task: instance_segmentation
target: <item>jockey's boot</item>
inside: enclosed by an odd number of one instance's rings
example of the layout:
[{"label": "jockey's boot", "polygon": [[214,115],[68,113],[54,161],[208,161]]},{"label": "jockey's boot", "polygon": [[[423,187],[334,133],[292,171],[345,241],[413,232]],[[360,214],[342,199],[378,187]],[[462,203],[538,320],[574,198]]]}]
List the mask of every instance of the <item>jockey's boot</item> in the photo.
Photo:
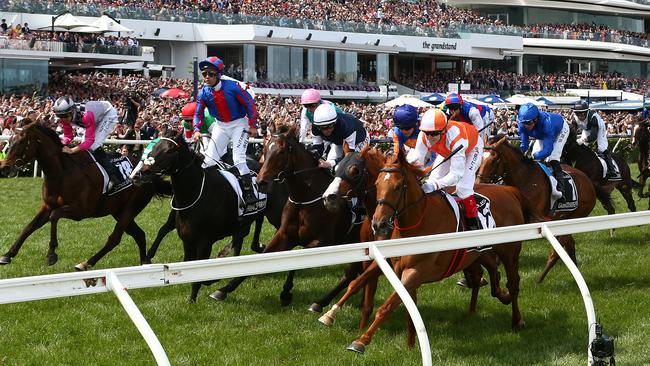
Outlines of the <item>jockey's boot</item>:
[{"label": "jockey's boot", "polygon": [[481,228],[479,223],[478,216],[477,204],[473,194],[468,197],[462,200],[465,211],[465,215],[466,231],[477,230]]},{"label": "jockey's boot", "polygon": [[613,163],[611,152],[607,149],[601,153],[606,163],[607,167],[607,173],[605,178],[608,180],[620,180],[621,178],[620,174],[616,169]]},{"label": "jockey's boot", "polygon": [[363,218],[364,219],[367,212],[364,204],[362,200],[356,197],[352,199],[352,205],[351,210],[354,215],[353,221],[355,224],[363,222]]},{"label": "jockey's boot", "polygon": [[252,180],[251,174],[244,174],[239,178],[239,182],[242,190],[242,193],[245,205],[249,206],[248,205],[256,203],[258,199],[255,194],[253,189]]},{"label": "jockey's boot", "polygon": [[117,168],[113,165],[105,151],[100,147],[92,151],[95,158],[106,171],[109,179],[108,186],[109,191],[112,189],[113,185],[119,183],[122,179],[122,175],[118,172]]},{"label": "jockey's boot", "polygon": [[553,174],[557,181],[557,190],[561,192],[563,195],[564,189],[564,184],[563,173],[560,164],[560,162],[556,160],[551,160],[550,163],[551,166],[553,171]]}]

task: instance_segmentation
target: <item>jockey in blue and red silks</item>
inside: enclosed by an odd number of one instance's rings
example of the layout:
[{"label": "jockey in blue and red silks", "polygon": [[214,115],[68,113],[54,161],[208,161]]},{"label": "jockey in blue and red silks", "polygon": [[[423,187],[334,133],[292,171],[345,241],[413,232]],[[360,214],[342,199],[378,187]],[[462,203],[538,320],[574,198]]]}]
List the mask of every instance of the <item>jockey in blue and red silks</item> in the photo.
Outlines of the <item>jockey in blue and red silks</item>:
[{"label": "jockey in blue and red silks", "polygon": [[466,101],[465,102],[459,93],[450,93],[446,98],[444,103],[447,110],[449,120],[460,121],[474,126],[485,142],[486,136],[487,138],[488,129],[483,129],[490,121],[490,114],[485,106],[483,106]]},{"label": "jockey in blue and red silks", "polygon": [[216,164],[226,152],[228,144],[232,141],[232,148],[233,162],[240,174],[240,183],[246,204],[254,203],[257,199],[253,191],[251,174],[246,162],[246,153],[249,136],[257,137],[257,112],[254,101],[251,95],[242,89],[237,81],[223,78],[224,63],[217,57],[209,57],[198,64],[204,78],[205,82],[197,98],[198,103],[194,117],[194,141],[199,141],[204,120],[204,109],[208,109],[210,115],[216,119],[215,125],[212,129],[210,142],[206,149],[203,167],[207,168]]}]

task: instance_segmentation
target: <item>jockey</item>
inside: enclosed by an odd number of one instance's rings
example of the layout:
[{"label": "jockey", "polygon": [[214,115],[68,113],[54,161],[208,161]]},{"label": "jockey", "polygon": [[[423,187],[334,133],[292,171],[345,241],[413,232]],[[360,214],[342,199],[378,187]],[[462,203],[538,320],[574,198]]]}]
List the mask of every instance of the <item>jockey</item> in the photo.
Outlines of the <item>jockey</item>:
[{"label": "jockey", "polygon": [[[333,169],[338,162],[344,157],[343,144],[346,143],[351,150],[358,152],[369,143],[369,136],[362,122],[354,117],[344,113],[338,113],[334,105],[324,103],[317,107],[314,113],[314,121],[312,129],[313,139],[313,146],[317,146],[326,144],[330,145],[330,149],[325,160],[321,160],[318,165],[322,168]],[[324,152],[324,148],[318,150]]]},{"label": "jockey", "polygon": [[322,100],[318,90],[311,88],[305,90],[302,95],[300,103],[304,106],[301,112],[300,127],[299,142],[304,143],[306,139],[308,130],[310,130],[314,121],[314,112],[319,105],[324,104],[333,104],[337,113],[343,114],[344,112],[337,106],[330,101]]},{"label": "jockey", "polygon": [[575,103],[573,110],[573,118],[577,125],[578,129],[582,131],[582,136],[577,139],[578,144],[586,144],[597,141],[597,154],[604,159],[607,165],[607,170],[606,179],[611,180],[616,180],[620,179],[620,175],[616,170],[612,160],[611,152],[608,150],[607,129],[604,121],[600,115],[594,111],[589,109],[589,103],[582,101]]},{"label": "jockey", "polygon": [[393,122],[394,126],[387,136],[391,137],[392,134],[394,154],[397,154],[401,148],[406,154],[411,149],[415,147],[419,133],[419,124],[420,118],[416,108],[407,104],[396,106],[393,116]]},{"label": "jockey", "polygon": [[[477,131],[482,130],[486,124],[485,119],[486,112],[483,106],[472,104],[474,103],[463,101],[462,97],[457,93],[450,93],[446,98],[444,103],[448,113],[449,120],[464,122],[474,126]],[[480,132],[481,136],[485,138],[486,130]]]},{"label": "jockey", "polygon": [[[560,164],[560,158],[566,141],[569,135],[569,126],[561,115],[553,113],[541,112],[533,103],[526,103],[520,107],[518,115],[519,134],[521,141],[520,150],[525,153],[529,147],[529,137],[531,136],[537,139],[532,156],[534,160],[545,160],[549,162],[553,170],[553,174],[557,180],[557,189],[561,196],[564,186]],[[558,192],[553,192],[555,196]]]},{"label": "jockey", "polygon": [[207,107],[209,114],[217,120],[212,126],[211,138],[205,152],[204,168],[214,166],[227,151],[228,144],[232,141],[232,147],[233,161],[240,174],[239,180],[246,206],[255,203],[257,199],[253,191],[252,178],[246,162],[246,153],[249,135],[253,137],[257,137],[257,110],[253,99],[250,94],[242,89],[237,81],[222,78],[224,63],[217,57],[209,57],[198,64],[204,78],[205,82],[197,98],[197,106],[194,117],[194,134],[193,139],[196,143],[201,137],[201,129],[205,122],[204,114]]},{"label": "jockey", "polygon": [[[438,109],[429,109],[422,117],[420,125],[420,132],[416,147],[409,152],[406,160],[422,167],[428,154],[438,153],[435,162],[439,163],[445,159],[450,158],[431,173],[422,187],[426,194],[447,187],[456,186],[456,194],[461,199],[465,209],[465,213],[468,230],[476,230],[480,228],[477,206],[474,196],[474,188],[475,176],[481,163],[483,151],[483,140],[479,138],[476,129],[464,123],[448,120],[444,112]],[[452,156],[451,154],[456,148],[461,148]]]},{"label": "jockey", "polygon": [[[185,138],[188,142],[192,141],[193,133],[193,121],[196,110],[197,104],[196,102],[189,102],[181,110],[181,119]],[[215,120],[209,113],[210,112],[206,109],[204,113],[204,122],[201,128],[201,152],[204,153],[206,148],[209,144],[210,140],[210,135],[212,131],[212,127]]]},{"label": "jockey", "polygon": [[[101,146],[115,127],[118,121],[118,114],[116,109],[107,101],[87,101],[84,106],[76,104],[69,95],[57,99],[53,106],[53,110],[59,121],[62,125],[64,133],[62,140],[63,147],[62,151],[68,154],[72,154],[84,150],[90,151],[98,162],[105,168],[109,178],[109,191],[115,182],[119,182],[123,177],[111,162]],[[78,146],[71,148],[67,145],[74,139],[73,125],[85,128],[84,138],[83,142]]]}]

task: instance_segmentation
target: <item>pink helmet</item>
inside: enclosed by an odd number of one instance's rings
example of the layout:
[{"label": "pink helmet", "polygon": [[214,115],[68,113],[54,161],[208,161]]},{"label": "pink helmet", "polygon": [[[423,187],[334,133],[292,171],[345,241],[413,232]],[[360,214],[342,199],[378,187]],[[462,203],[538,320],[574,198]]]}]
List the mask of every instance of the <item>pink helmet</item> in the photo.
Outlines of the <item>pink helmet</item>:
[{"label": "pink helmet", "polygon": [[319,103],[321,100],[320,92],[315,89],[311,88],[310,89],[306,89],[303,93],[301,99],[301,104],[303,105]]}]

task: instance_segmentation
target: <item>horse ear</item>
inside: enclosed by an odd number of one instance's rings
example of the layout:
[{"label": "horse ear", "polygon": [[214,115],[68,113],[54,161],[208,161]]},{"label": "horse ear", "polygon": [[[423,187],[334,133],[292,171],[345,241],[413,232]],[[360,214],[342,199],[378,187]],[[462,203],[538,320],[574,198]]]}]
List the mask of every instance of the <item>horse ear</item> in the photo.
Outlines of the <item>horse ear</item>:
[{"label": "horse ear", "polygon": [[497,142],[493,144],[493,147],[496,147],[501,145],[505,143],[507,143],[507,135],[505,135],[501,137]]},{"label": "horse ear", "polygon": [[344,156],[345,155],[346,155],[352,151],[350,148],[349,144],[346,142],[344,142],[342,148]]}]

